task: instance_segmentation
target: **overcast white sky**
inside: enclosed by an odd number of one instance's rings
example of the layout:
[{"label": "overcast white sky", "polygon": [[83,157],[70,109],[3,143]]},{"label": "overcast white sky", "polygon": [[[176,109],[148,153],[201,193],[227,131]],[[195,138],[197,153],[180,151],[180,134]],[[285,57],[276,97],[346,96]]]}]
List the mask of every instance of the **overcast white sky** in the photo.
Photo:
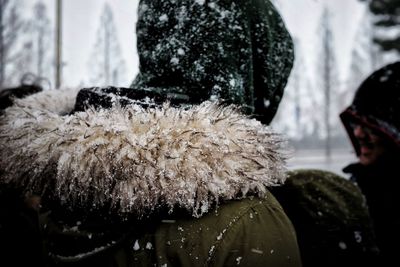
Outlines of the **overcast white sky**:
[{"label": "overcast white sky", "polygon": [[[124,86],[128,86],[138,70],[138,59],[136,53],[135,27],[137,6],[138,0],[64,0],[63,56],[65,64],[63,76],[64,85],[71,86],[77,86],[82,82],[86,81],[89,57],[94,43],[100,15],[105,2],[108,2],[114,11],[117,34],[126,63],[128,80]],[[335,48],[337,52],[339,67],[339,73],[342,77],[347,70],[350,58],[350,51],[355,30],[364,6],[356,0],[278,0],[281,12],[292,35],[299,39],[306,55],[306,60],[315,60],[315,51],[316,29],[322,6],[327,5],[332,12],[334,19]],[[51,20],[54,16],[54,0],[41,0],[48,5]],[[29,8],[37,1],[29,0],[23,0]]]}]

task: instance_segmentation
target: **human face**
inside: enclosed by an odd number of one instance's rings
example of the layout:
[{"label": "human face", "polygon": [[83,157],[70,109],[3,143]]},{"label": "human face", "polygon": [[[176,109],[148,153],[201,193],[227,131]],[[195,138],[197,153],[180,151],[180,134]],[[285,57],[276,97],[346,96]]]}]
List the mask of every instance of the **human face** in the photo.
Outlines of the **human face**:
[{"label": "human face", "polygon": [[360,152],[358,156],[359,162],[363,165],[370,165],[374,163],[384,155],[387,150],[387,143],[384,137],[381,136],[369,128],[360,124],[352,124],[353,133],[358,143],[360,148]]}]

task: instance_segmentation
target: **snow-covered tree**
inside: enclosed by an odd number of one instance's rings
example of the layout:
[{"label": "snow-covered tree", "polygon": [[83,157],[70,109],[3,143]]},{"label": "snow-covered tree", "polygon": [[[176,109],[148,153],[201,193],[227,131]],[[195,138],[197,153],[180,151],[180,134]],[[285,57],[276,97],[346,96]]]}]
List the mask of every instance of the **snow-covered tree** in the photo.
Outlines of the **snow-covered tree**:
[{"label": "snow-covered tree", "polygon": [[373,19],[370,10],[366,9],[358,25],[358,29],[356,33],[352,50],[352,56],[349,73],[346,84],[347,89],[343,98],[343,102],[349,103],[352,99],[355,91],[362,81],[375,69],[382,65],[381,58],[381,52],[373,40],[375,32],[375,27],[373,24]]},{"label": "snow-covered tree", "polygon": [[33,8],[33,15],[26,27],[27,29],[27,33],[24,37],[24,48],[21,53],[21,57],[18,63],[21,71],[25,73],[31,73],[38,77],[43,78],[49,81],[53,78],[54,68],[54,49],[52,49],[53,45],[53,33],[47,11],[46,6],[42,1],[38,1]]},{"label": "snow-covered tree", "polygon": [[35,4],[34,9],[35,16],[34,23],[32,23],[33,29],[36,33],[36,69],[35,73],[40,77],[45,77],[49,79],[53,77],[54,63],[54,57],[52,52],[55,49],[51,49],[53,42],[53,36],[48,16],[46,7],[43,2],[40,1]]},{"label": "snow-covered tree", "polygon": [[19,42],[24,28],[24,24],[21,15],[21,0],[0,0],[0,88],[2,88],[18,82],[20,71],[16,63],[21,58],[21,46]]},{"label": "snow-covered tree", "polygon": [[285,93],[279,108],[278,112],[273,121],[272,126],[279,131],[282,132],[292,140],[300,140],[312,134],[314,131],[316,120],[314,108],[316,104],[315,94],[309,76],[309,68],[306,63],[302,46],[299,40],[294,37],[295,56],[296,54],[294,65],[287,85],[285,89]]},{"label": "snow-covered tree", "polygon": [[319,25],[320,25],[318,37],[320,35],[320,42],[318,54],[317,71],[317,87],[320,94],[319,109],[321,113],[320,120],[323,127],[322,136],[325,140],[325,149],[327,158],[330,158],[332,146],[331,141],[333,135],[338,134],[331,125],[338,125],[337,113],[339,113],[336,89],[339,87],[339,82],[337,73],[336,58],[334,44],[334,38],[331,24],[332,16],[327,7],[324,7],[321,16]]},{"label": "snow-covered tree", "polygon": [[382,30],[380,31],[376,31],[374,35],[374,41],[380,46],[382,50],[387,51],[393,50],[400,53],[400,0],[359,0],[362,1],[367,1],[370,10],[375,16],[375,25]]},{"label": "snow-covered tree", "polygon": [[121,85],[126,85],[125,72],[125,63],[122,57],[121,50],[118,40],[117,33],[114,22],[113,13],[111,8],[106,2],[100,20],[100,24],[97,31],[97,36],[93,51],[89,61],[89,67],[90,83],[97,86],[105,86],[112,85],[116,86]]}]

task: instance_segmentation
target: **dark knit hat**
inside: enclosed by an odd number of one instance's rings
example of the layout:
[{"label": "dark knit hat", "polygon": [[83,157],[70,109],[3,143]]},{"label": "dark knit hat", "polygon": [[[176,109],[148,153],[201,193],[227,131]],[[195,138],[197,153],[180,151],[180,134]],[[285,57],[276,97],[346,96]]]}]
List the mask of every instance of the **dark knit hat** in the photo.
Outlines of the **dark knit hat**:
[{"label": "dark knit hat", "polygon": [[359,153],[359,146],[354,137],[350,122],[355,121],[369,127],[386,136],[400,146],[400,62],[396,62],[385,66],[375,71],[361,84],[356,93],[352,104],[339,115],[349,135],[357,153]]},{"label": "dark knit hat", "polygon": [[243,1],[221,0],[192,0],[170,1],[141,0],[139,4],[137,27],[137,44],[140,62],[140,72],[132,84],[132,89],[154,91],[169,98],[187,99],[188,103],[196,103],[215,98],[227,103],[240,105],[247,114],[251,114],[262,122],[268,124],[275,115],[293,64],[293,47],[292,40],[278,12],[268,0],[249,0]]}]

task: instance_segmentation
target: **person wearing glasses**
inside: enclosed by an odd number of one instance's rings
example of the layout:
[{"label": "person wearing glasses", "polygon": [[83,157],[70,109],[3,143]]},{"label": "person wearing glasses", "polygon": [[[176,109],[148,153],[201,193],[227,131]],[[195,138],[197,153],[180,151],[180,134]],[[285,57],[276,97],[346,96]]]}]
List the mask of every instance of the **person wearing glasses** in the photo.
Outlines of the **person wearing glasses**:
[{"label": "person wearing glasses", "polygon": [[349,165],[342,170],[350,175],[350,179],[359,186],[366,199],[372,221],[377,243],[380,253],[379,259],[384,266],[399,266],[399,259],[397,255],[400,248],[400,220],[398,191],[400,184],[399,168],[400,164],[400,62],[395,62],[378,69],[362,82],[355,94],[352,104],[342,112],[340,116],[354,148],[359,161]]}]

